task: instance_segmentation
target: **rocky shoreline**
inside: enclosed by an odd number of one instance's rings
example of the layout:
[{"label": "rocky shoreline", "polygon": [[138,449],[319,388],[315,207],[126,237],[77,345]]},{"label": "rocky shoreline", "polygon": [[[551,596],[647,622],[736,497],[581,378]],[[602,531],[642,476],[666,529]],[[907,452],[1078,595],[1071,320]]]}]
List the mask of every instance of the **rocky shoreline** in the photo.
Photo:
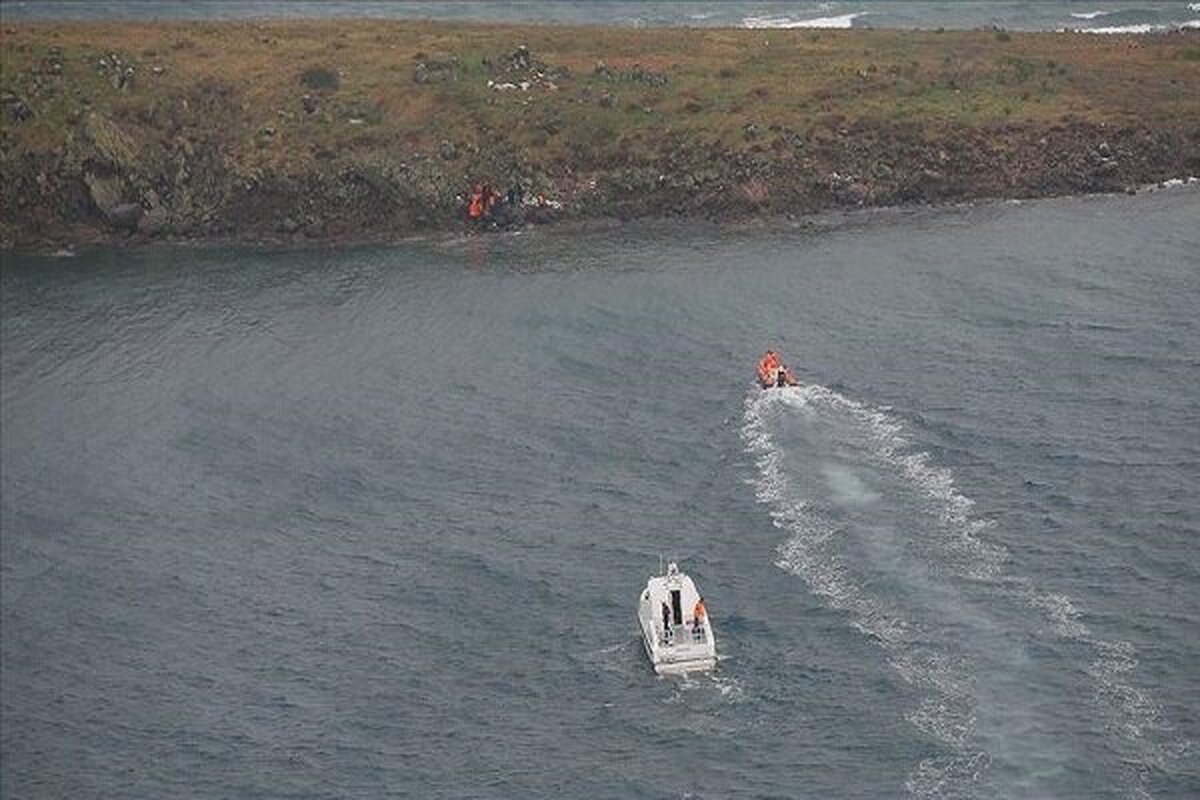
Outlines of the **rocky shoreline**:
[{"label": "rocky shoreline", "polygon": [[[1132,194],[1176,180],[1192,181],[1196,161],[1175,155],[1187,146],[1180,138],[1160,139],[1157,132],[1127,131],[1112,132],[1087,128],[1075,131],[1077,149],[1049,149],[1040,145],[1045,136],[1007,153],[1010,159],[1027,152],[1064,166],[1044,169],[988,160],[994,151],[982,149],[969,157],[953,157],[943,148],[902,172],[880,165],[889,180],[860,179],[831,170],[815,182],[803,165],[759,164],[758,183],[749,183],[735,163],[728,178],[717,177],[711,184],[667,182],[659,185],[620,183],[583,190],[564,183],[558,195],[572,198],[558,210],[525,208],[477,223],[467,220],[463,195],[442,206],[380,208],[388,199],[365,198],[350,206],[342,200],[354,183],[332,182],[329,194],[309,195],[301,206],[283,188],[254,208],[254,213],[194,215],[153,204],[153,194],[144,203],[105,205],[90,200],[87,181],[66,190],[83,211],[65,220],[41,213],[27,225],[13,225],[19,234],[0,240],[0,247],[45,250],[91,245],[198,244],[304,245],[317,246],[387,243],[423,235],[443,233],[487,233],[550,224],[584,230],[636,220],[699,219],[709,223],[768,224],[832,212],[1093,194]],[[1128,156],[1160,141],[1160,157]],[[1126,155],[1125,164],[1105,153]],[[689,199],[682,204],[676,196],[682,190]],[[1109,146],[1108,137],[1122,144]]]},{"label": "rocky shoreline", "polygon": [[[273,54],[271,45],[296,32],[266,25],[154,25],[134,49],[113,26],[11,26],[7,31],[0,152],[0,241],[7,246],[49,248],[80,243],[177,241],[324,242],[388,240],[426,232],[508,228],[564,221],[682,217],[727,221],[786,218],[830,210],[1121,191],[1200,173],[1200,66],[1192,60],[1200,36],[1181,35],[1133,43],[1146,66],[1124,70],[1160,89],[1115,96],[1081,71],[1097,59],[1121,75],[1112,43],[1063,36],[964,34],[935,38],[884,32],[775,39],[796,51],[775,65],[715,54],[709,61],[663,58],[651,68],[630,61],[614,43],[571,44],[560,29],[504,30],[495,39],[539,39],[547,54],[529,45],[502,48],[469,26],[395,24],[385,39],[368,27],[306,22],[310,50]],[[467,194],[477,181],[527,187],[550,201],[512,204],[483,221],[466,220]],[[817,74],[793,90],[768,79],[819,46],[839,56],[851,51],[863,66]],[[222,53],[233,63],[246,33],[251,56],[278,80],[267,85],[217,79],[210,63]],[[370,48],[403,43],[413,51],[407,58],[380,59]],[[701,50],[715,42],[713,33],[674,32]],[[375,67],[388,70],[387,95],[368,76]],[[768,51],[769,38],[724,31]],[[440,36],[438,56],[426,52],[431,36]],[[975,58],[981,43],[1000,54]],[[1067,113],[1049,113],[1057,100]]]}]

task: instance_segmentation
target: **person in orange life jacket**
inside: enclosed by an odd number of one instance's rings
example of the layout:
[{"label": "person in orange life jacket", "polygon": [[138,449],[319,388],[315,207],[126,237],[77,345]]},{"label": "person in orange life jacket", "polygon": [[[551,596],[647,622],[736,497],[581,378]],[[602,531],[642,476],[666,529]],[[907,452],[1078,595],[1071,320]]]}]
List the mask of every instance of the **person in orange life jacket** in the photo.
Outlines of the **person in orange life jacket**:
[{"label": "person in orange life jacket", "polygon": [[695,604],[693,611],[693,620],[694,630],[700,630],[703,626],[706,619],[706,609],[703,597],[700,597]]},{"label": "person in orange life jacket", "polygon": [[757,373],[760,385],[764,388],[787,386],[796,386],[798,382],[791,370],[784,365],[774,350],[768,350],[762,357],[757,366]]},{"label": "person in orange life jacket", "polygon": [[483,189],[477,184],[471,195],[468,207],[468,218],[472,220],[478,220],[483,216],[485,208]]},{"label": "person in orange life jacket", "polygon": [[777,370],[781,368],[782,364],[778,356],[775,351],[768,349],[760,359],[757,366],[757,372],[760,382],[764,385],[769,385],[773,383]]}]

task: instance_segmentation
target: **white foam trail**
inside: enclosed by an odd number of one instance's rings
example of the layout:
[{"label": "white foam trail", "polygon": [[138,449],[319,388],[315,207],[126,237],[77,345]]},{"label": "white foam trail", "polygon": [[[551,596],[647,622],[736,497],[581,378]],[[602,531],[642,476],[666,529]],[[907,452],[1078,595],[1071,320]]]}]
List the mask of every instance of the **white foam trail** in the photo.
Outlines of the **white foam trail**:
[{"label": "white foam trail", "polygon": [[974,785],[990,763],[990,758],[983,752],[965,758],[949,759],[924,759],[916,768],[906,781],[906,788],[911,796],[921,798],[934,798],[961,797],[960,787]]},{"label": "white foam trail", "polygon": [[1187,6],[1190,11],[1196,12],[1200,12],[1200,2],[1195,3],[1191,3]]},{"label": "white foam trail", "polygon": [[710,680],[717,689],[723,699],[732,704],[740,703],[744,700],[745,696],[744,690],[737,679],[713,673],[709,673]]},{"label": "white foam trail", "polygon": [[[876,641],[888,655],[889,665],[906,681],[927,693],[907,718],[914,727],[953,748],[953,755],[922,760],[911,772],[905,786],[912,797],[933,798],[966,793],[990,763],[989,754],[970,749],[976,719],[971,663],[917,639],[915,623],[889,607],[853,580],[836,548],[838,532],[832,521],[805,501],[791,484],[783,465],[784,451],[769,432],[769,424],[789,410],[815,417],[815,407],[829,408],[854,421],[865,436],[864,452],[879,464],[899,474],[924,495],[942,526],[934,545],[959,575],[996,585],[1008,551],[978,538],[991,523],[972,517],[973,502],[957,490],[951,470],[936,466],[927,452],[913,451],[900,422],[885,412],[816,384],[754,393],[747,399],[742,436],[749,453],[755,457],[760,477],[754,483],[757,498],[768,508],[775,525],[790,534],[778,548],[776,565],[803,578],[811,591],[831,607],[849,613],[853,627]],[[1095,704],[1120,749],[1133,750],[1122,769],[1128,797],[1150,797],[1146,782],[1149,768],[1163,766],[1193,749],[1191,740],[1172,738],[1153,694],[1131,682],[1137,662],[1136,649],[1130,642],[1100,638],[1082,620],[1083,614],[1067,595],[1039,591],[1022,577],[1007,577],[1004,582],[1013,597],[1040,611],[1056,636],[1091,647],[1094,656],[1085,671],[1092,681]],[[845,475],[836,472],[829,482],[845,481]]]},{"label": "white foam trail", "polygon": [[1193,742],[1187,739],[1169,738],[1170,728],[1162,718],[1161,707],[1150,691],[1132,684],[1132,674],[1138,663],[1136,647],[1128,641],[1099,638],[1080,618],[1082,613],[1065,594],[1035,592],[1029,589],[1028,603],[1043,611],[1055,634],[1064,639],[1088,646],[1094,651],[1093,659],[1085,671],[1093,681],[1094,701],[1104,716],[1108,730],[1117,739],[1135,750],[1135,758],[1123,764],[1123,776],[1130,798],[1151,798],[1146,782],[1148,767],[1162,768],[1193,749]]},{"label": "white foam trail", "polygon": [[694,692],[707,692],[715,690],[717,696],[724,703],[735,705],[745,700],[745,692],[739,681],[735,678],[715,673],[703,673],[685,672],[679,675],[659,676],[663,680],[670,680],[672,684],[672,692],[663,702],[674,705],[690,702],[688,695]]},{"label": "white foam trail", "polygon": [[819,385],[806,385],[778,393],[768,393],[767,398],[776,398],[793,407],[804,408],[811,404],[823,405],[853,418],[870,437],[866,451],[878,464],[898,472],[923,493],[931,504],[931,510],[943,523],[943,536],[937,543],[955,565],[974,578],[990,577],[998,572],[1007,556],[1005,548],[980,540],[979,535],[993,525],[990,521],[977,519],[971,514],[975,503],[958,491],[951,470],[934,465],[928,453],[912,450],[901,424],[882,409],[874,408]]},{"label": "white foam trail", "polygon": [[[853,627],[874,640],[886,652],[891,669],[924,694],[922,702],[905,717],[915,728],[952,750],[953,754],[922,760],[910,775],[906,786],[912,796],[922,798],[945,797],[950,784],[961,790],[965,781],[973,782],[989,760],[986,753],[970,750],[968,744],[975,727],[975,704],[970,664],[963,658],[929,644],[915,624],[854,580],[837,550],[838,531],[830,519],[798,496],[783,467],[784,452],[768,431],[768,421],[783,410],[805,408],[811,403],[831,403],[865,421],[869,446],[885,460],[897,457],[900,427],[881,412],[873,411],[820,386],[804,386],[767,392],[747,401],[742,436],[751,454],[755,455],[760,477],[755,483],[756,496],[769,510],[775,525],[790,535],[777,549],[777,566],[802,578],[813,594],[823,599],[830,608],[848,613]],[[917,475],[928,495],[944,503],[956,496],[943,475],[933,481],[927,464],[914,462],[909,474]]]},{"label": "white foam trail", "polygon": [[743,20],[743,27],[754,29],[799,29],[803,28],[824,29],[847,29],[852,27],[854,19],[863,16],[867,12],[855,12],[837,16],[806,19],[797,19],[786,17],[748,17]]},{"label": "white foam trail", "polygon": [[821,471],[829,485],[834,502],[843,506],[858,507],[870,505],[878,501],[879,495],[868,487],[855,473],[848,468],[838,464],[827,464],[822,467]]},{"label": "white foam trail", "polygon": [[1090,12],[1074,12],[1069,15],[1074,18],[1088,20],[1109,15],[1112,12],[1104,11],[1092,11]]}]

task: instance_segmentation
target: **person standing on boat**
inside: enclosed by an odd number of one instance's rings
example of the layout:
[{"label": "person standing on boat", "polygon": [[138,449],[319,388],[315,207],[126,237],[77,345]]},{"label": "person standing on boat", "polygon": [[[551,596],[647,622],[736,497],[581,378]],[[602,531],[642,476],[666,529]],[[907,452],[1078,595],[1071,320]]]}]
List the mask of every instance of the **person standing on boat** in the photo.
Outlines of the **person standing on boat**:
[{"label": "person standing on boat", "polygon": [[776,384],[778,370],[782,367],[782,363],[779,357],[774,350],[768,349],[760,358],[757,365],[757,372],[760,384],[766,387]]},{"label": "person standing on boat", "polygon": [[768,349],[759,360],[756,367],[757,376],[761,387],[765,389],[786,386],[796,386],[798,382],[791,370],[783,363],[779,355],[773,350]]},{"label": "person standing on boat", "polygon": [[706,617],[706,609],[703,597],[700,597],[695,604],[693,611],[693,619],[694,631],[702,630]]}]

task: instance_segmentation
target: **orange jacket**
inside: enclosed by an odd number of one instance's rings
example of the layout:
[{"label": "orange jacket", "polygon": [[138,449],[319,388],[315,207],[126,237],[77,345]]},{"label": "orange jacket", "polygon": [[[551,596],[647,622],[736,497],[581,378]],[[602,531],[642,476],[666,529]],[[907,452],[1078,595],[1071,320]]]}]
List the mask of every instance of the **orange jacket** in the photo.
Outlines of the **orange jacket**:
[{"label": "orange jacket", "polygon": [[481,217],[483,213],[483,199],[480,193],[476,193],[471,196],[468,208],[468,217],[471,219],[477,219]]},{"label": "orange jacket", "polygon": [[761,357],[757,366],[757,373],[760,380],[764,384],[772,381],[774,371],[780,367],[781,363],[777,355],[772,352],[768,352]]},{"label": "orange jacket", "polygon": [[703,600],[698,600],[694,607],[693,614],[694,621],[701,622],[706,618],[706,609]]}]

